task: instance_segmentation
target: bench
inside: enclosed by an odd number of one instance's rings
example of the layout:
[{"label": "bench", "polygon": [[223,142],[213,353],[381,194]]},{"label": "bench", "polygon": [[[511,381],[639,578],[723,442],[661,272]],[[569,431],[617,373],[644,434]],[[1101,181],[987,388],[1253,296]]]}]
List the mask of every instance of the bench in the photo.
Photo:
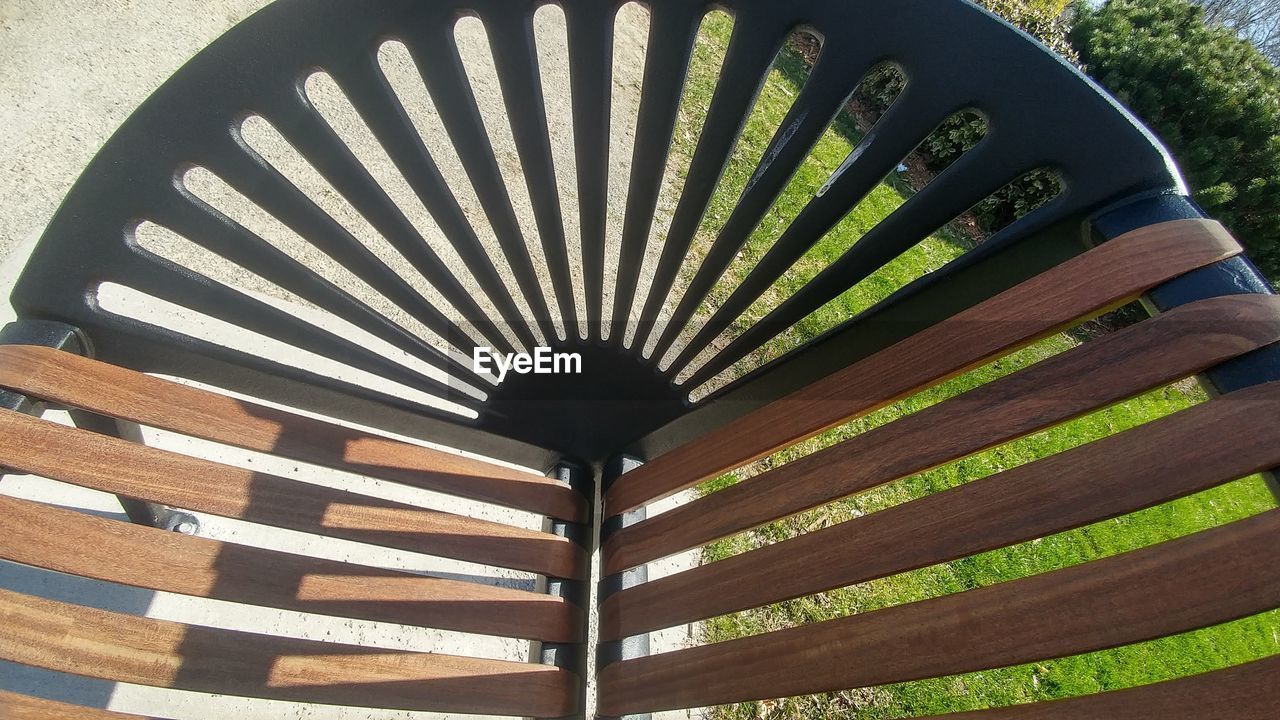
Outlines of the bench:
[{"label": "bench", "polygon": [[[530,641],[529,662],[354,645],[170,622],[0,588],[0,659],[77,676],[218,695],[386,709],[528,717],[583,717],[592,683],[599,717],[622,717],[935,678],[1127,646],[1280,608],[1280,569],[1269,559],[1280,522],[1277,509],[1148,547],[979,588],[721,642],[651,654],[650,633],[973,556],[1139,511],[1280,466],[1280,302],[1228,232],[1194,206],[1169,156],[1142,126],[1082,75],[1006,24],[963,0],[725,0],[734,35],[665,233],[650,241],[697,30],[712,3],[653,0],[621,237],[609,246],[610,114],[616,2],[563,0],[576,181],[571,197],[560,179],[540,76],[535,0],[278,0],[193,58],[133,114],[87,168],[46,230],[11,296],[20,319],[0,332],[0,467],[119,496],[133,523],[0,494],[0,560],[96,581],[265,608]],[[988,450],[1194,375],[1211,393],[1207,402],[1023,465],[723,559],[650,580],[651,564]],[[1051,201],[810,341],[737,372],[779,333],[832,301],[1006,183],[1035,168],[1051,168],[1063,187]],[[1280,655],[1146,686],[946,717],[1005,718],[1269,718],[1279,714]],[[947,117],[970,107],[983,114],[987,136],[798,290],[746,325],[738,317]],[[908,78],[904,91],[723,302],[698,310],[865,74],[889,60]],[[1037,363],[711,492],[704,484],[1138,300],[1149,316]],[[328,559],[173,531],[173,509],[517,572],[538,580],[526,589]],[[696,238],[710,202],[779,48],[798,27],[822,38],[816,63],[721,230],[699,251]],[[512,509],[535,519],[528,527],[285,476],[144,444],[142,428],[481,505]],[[430,239],[310,98],[306,80],[318,69],[332,79],[440,233]],[[524,187],[509,184],[454,36],[460,18],[480,18],[488,37]],[[379,60],[386,43],[402,44],[430,96],[478,205],[465,205]],[[249,121],[265,121],[401,260],[391,264],[244,139]],[[191,190],[191,170],[210,173],[316,252],[295,257]],[[512,374],[500,383],[468,364],[476,347],[527,352],[540,345],[580,357],[580,374]],[[235,287],[138,239],[149,222],[255,279]],[[133,717],[0,691],[0,712],[14,718]],[[517,218],[516,192],[528,194],[532,228]],[[254,342],[236,345],[201,328],[227,328]],[[437,291],[431,298],[403,274],[406,267]],[[394,312],[370,303],[356,287],[370,287]],[[494,232],[490,244],[475,229],[481,215]],[[40,417],[67,409],[73,426]],[[337,283],[326,262],[356,279]],[[653,241],[652,277],[640,272]]]}]

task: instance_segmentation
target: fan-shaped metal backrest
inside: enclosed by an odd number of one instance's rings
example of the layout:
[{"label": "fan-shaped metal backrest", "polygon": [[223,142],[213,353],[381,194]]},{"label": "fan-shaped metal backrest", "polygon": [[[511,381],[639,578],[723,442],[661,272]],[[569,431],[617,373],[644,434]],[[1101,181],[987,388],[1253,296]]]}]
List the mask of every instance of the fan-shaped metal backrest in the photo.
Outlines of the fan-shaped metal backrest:
[{"label": "fan-shaped metal backrest", "polygon": [[[567,453],[593,462],[629,445],[670,446],[657,430],[704,404],[701,423],[718,423],[811,380],[832,366],[831,352],[862,355],[1008,287],[1086,244],[1086,218],[1097,209],[1141,193],[1181,189],[1168,158],[1148,133],[1077,72],[1019,32],[963,0],[653,0],[627,192],[617,246],[607,243],[611,156],[611,89],[616,1],[564,0],[574,167],[555,164],[533,24],[542,0],[281,0],[244,22],[187,64],[131,117],[88,168],[51,223],[13,298],[22,314],[67,321],[85,330],[101,358],[147,371],[169,373],[535,465]],[[1010,181],[1039,167],[1057,174],[1063,189],[1053,200],[810,347],[786,353],[695,403],[688,394]],[[976,111],[988,125],[983,140],[792,295],[724,344],[715,339],[946,118],[962,109]],[[902,70],[906,88],[718,310],[698,313],[708,293],[867,72],[888,62]],[[708,248],[692,242],[777,52],[797,28],[821,38],[817,60],[736,204]],[[697,29],[713,8],[733,16],[731,40],[651,276],[641,278]],[[102,298],[121,289],[195,312],[209,325],[227,324],[398,385],[376,388],[309,363],[292,364],[178,329],[164,317],[130,316]],[[307,79],[320,70],[336,84],[433,223],[439,237],[428,237],[316,106]],[[513,185],[493,144],[456,40],[455,25],[468,15],[479,18],[487,35],[523,180]],[[399,257],[395,268],[245,140],[245,126],[266,122]],[[134,233],[141,223],[161,227],[307,305],[312,315],[287,310],[270,297],[229,287],[144,246]],[[387,42],[408,52],[475,197],[475,207],[457,196],[416,119],[417,111],[385,73]],[[188,180],[193,167],[211,176],[319,252],[294,258],[203,200]],[[513,376],[499,385],[474,370],[469,359],[478,344],[510,353],[543,344],[582,356],[582,374]],[[325,275],[323,265],[335,263],[388,301],[394,313],[374,306]],[[933,299],[899,327],[864,322],[931,292]],[[534,227],[518,219],[512,195],[528,193]],[[1018,253],[1052,236],[1055,252]],[[570,193],[560,181],[570,169],[577,177]],[[433,408],[421,393],[447,402]],[[616,252],[616,277],[605,272]]]}]

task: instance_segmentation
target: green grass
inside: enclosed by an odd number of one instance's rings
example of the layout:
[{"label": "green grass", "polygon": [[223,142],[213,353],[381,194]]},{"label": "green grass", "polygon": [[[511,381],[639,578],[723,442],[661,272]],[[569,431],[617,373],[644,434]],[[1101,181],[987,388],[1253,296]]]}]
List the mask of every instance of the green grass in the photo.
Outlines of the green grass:
[{"label": "green grass", "polygon": [[[875,274],[842,294],[737,364],[736,373],[751,369],[836,325],[853,314],[878,302],[915,277],[939,268],[968,249],[968,240],[960,233],[944,228]],[[784,53],[771,73],[748,120],[694,242],[694,253],[704,253],[731,213],[809,71],[796,54]],[[718,308],[850,153],[860,136],[852,119],[842,112],[820,140],[744,245],[727,272],[714,287],[703,307]],[[906,183],[895,179],[876,188],[828,234],[821,239],[726,331],[731,336],[748,327],[804,285],[867,231],[905,202]],[[712,13],[702,27],[683,101],[672,154],[686,162],[692,153],[715,87],[716,71],[723,56],[732,22],[724,13]],[[694,264],[687,264],[685,281],[690,278]]]},{"label": "green grass", "polygon": [[[1071,696],[1143,684],[1234,664],[1280,652],[1280,613],[1273,612],[1198,631],[1123,648],[1003,669],[847,692],[715,708],[713,718],[900,718]],[[1255,476],[1137,513],[992,552],[817,595],[706,621],[703,641],[716,642],[967,590],[1110,556],[1256,514],[1276,504],[1262,479]],[[713,544],[704,549],[705,560],[710,562],[946,489],[1092,441],[1207,400],[1195,381],[1186,380],[977,455]],[[710,492],[954,396],[1078,345],[1080,339],[1061,333],[993,363],[705,484],[700,491]],[[962,235],[942,230],[784,333],[733,370],[738,373],[813,337],[886,296],[911,279],[941,266],[967,249]],[[694,247],[703,253],[729,214],[796,93],[805,71],[798,58],[784,56],[766,85],[713,201]],[[821,141],[715,289],[702,312],[718,306],[851,150],[858,132],[844,116]],[[811,249],[729,333],[753,321],[805,283],[905,200],[906,187],[881,185]],[[713,14],[704,25],[695,53],[674,148],[675,158],[688,160],[714,87],[715,75],[732,27],[727,15]]]}]

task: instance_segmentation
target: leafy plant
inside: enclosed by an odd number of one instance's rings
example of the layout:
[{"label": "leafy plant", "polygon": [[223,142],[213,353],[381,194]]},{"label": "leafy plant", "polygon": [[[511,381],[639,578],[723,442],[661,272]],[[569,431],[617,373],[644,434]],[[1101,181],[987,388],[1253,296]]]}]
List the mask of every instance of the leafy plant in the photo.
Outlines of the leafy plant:
[{"label": "leafy plant", "polygon": [[1228,29],[1208,25],[1202,8],[1184,0],[1112,0],[1096,9],[1078,7],[1078,22],[1070,37],[1091,74],[1160,136],[1181,166],[1197,202],[1211,215],[1223,222],[1247,248],[1251,257],[1274,283],[1280,278],[1280,73],[1257,48]]},{"label": "leafy plant", "polygon": [[[1068,36],[1069,25],[1063,14],[1069,0],[978,0],[982,5],[1028,33],[1071,62],[1078,64],[1079,60]],[[1061,190],[1056,178],[1048,172],[1036,170],[1007,185],[974,208],[974,214],[981,229],[988,233],[998,230],[1052,198]],[[974,146],[986,133],[986,122],[977,113],[964,112],[948,117],[922,144],[917,152],[926,168],[933,173],[940,172]],[[870,72],[859,89],[856,100],[867,119],[873,120],[885,112],[906,84],[906,79],[899,70],[891,65],[883,65]]]}]

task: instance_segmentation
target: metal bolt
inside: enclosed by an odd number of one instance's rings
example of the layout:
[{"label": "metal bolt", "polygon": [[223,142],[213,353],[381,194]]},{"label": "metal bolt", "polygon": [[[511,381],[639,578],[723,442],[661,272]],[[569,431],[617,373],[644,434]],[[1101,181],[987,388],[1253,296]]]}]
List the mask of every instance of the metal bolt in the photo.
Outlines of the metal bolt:
[{"label": "metal bolt", "polygon": [[176,524],[173,529],[176,532],[187,535],[194,535],[198,529],[198,525],[195,521],[185,520]]}]

